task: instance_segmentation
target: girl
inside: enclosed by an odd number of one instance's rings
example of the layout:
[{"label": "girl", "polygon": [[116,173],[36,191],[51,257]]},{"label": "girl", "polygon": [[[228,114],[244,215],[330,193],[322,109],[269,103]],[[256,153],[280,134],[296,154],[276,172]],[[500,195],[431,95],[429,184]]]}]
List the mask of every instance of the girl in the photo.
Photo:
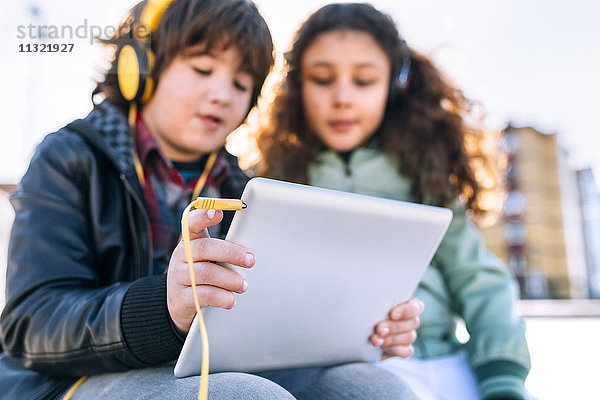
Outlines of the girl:
[{"label": "girl", "polygon": [[[273,44],[266,24],[253,3],[245,0],[148,0],[135,5],[107,45],[115,49],[115,59],[94,92],[96,103],[89,115],[47,136],[37,149],[28,170],[11,200],[16,213],[10,242],[7,275],[7,301],[0,320],[1,344],[5,353],[0,354],[0,393],[8,398],[71,398],[183,399],[198,398],[198,378],[174,379],[173,366],[196,312],[184,249],[179,240],[182,209],[199,193],[205,196],[239,197],[247,179],[224,146],[227,135],[241,124],[256,101],[273,61]],[[207,392],[211,399],[249,399],[340,398],[358,394],[364,399],[413,398],[402,383],[391,374],[365,363],[268,374],[270,380],[255,375],[229,373],[211,374]],[[234,293],[243,293],[249,285],[240,274],[212,262],[218,261],[249,268],[255,264],[251,251],[208,235],[223,236],[229,223],[221,211],[197,210],[189,218],[195,273],[199,281],[197,292],[203,306],[230,308],[235,304]],[[390,321],[382,321],[382,326],[396,326]]]},{"label": "girl", "polygon": [[[262,156],[259,174],[276,178],[334,189],[453,208],[453,221],[415,295],[425,303],[412,361],[391,357],[378,364],[383,368],[395,372],[408,382],[417,395],[424,399],[526,398],[523,384],[530,366],[523,322],[515,315],[516,287],[506,267],[486,252],[482,238],[467,216],[479,217],[484,214],[480,202],[484,189],[477,173],[491,165],[491,160],[481,150],[482,132],[468,127],[469,104],[460,91],[451,85],[427,58],[410,49],[400,37],[391,18],[367,4],[331,4],[315,12],[298,29],[286,58],[285,75],[270,111],[268,125],[259,133],[258,143]],[[471,339],[464,346],[455,338],[456,318],[464,319]],[[387,356],[394,356],[394,339],[386,338],[382,346]]]}]

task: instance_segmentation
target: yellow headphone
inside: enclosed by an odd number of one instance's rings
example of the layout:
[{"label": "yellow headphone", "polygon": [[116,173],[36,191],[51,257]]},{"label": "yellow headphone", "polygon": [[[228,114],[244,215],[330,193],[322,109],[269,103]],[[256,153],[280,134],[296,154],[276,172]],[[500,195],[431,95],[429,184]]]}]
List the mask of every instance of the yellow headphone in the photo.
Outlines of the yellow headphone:
[{"label": "yellow headphone", "polygon": [[139,25],[133,25],[131,34],[139,38],[142,43],[141,45],[131,44],[127,44],[118,49],[116,54],[117,62],[117,78],[119,90],[121,95],[127,102],[134,103],[140,101],[144,102],[150,99],[154,85],[151,76],[151,72],[154,60],[154,56],[151,50],[149,38],[158,25],[162,16],[166,9],[176,0],[149,0],[142,10]]},{"label": "yellow headphone", "polygon": [[[117,50],[116,58],[117,62],[117,79],[120,96],[130,104],[129,111],[129,124],[133,132],[135,130],[138,101],[145,102],[149,100],[155,87],[151,75],[154,59],[150,44],[151,33],[155,31],[165,11],[176,0],[148,0],[141,13],[139,24],[133,23],[131,29],[132,43],[124,45]],[[138,154],[134,150],[133,159],[136,173],[142,186],[146,186],[143,169]],[[133,36],[139,39],[141,44],[136,43]]]}]

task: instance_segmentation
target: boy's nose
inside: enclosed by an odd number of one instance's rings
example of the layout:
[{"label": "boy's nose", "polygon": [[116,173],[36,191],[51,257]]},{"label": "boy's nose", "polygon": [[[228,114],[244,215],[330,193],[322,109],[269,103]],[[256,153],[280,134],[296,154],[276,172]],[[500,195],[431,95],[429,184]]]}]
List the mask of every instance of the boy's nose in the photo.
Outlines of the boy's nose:
[{"label": "boy's nose", "polygon": [[233,85],[230,80],[222,79],[215,79],[209,87],[208,94],[208,98],[210,102],[217,103],[223,105],[229,104],[232,94],[233,89]]}]

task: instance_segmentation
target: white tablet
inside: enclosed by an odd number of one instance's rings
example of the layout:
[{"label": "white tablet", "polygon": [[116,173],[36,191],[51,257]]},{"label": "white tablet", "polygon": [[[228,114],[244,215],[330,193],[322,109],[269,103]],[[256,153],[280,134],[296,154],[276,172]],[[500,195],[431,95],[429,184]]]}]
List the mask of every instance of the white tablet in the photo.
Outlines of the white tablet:
[{"label": "white tablet", "polygon": [[[231,310],[203,308],[210,346],[210,372],[233,371],[248,372],[377,360],[381,354],[368,340],[376,323],[385,319],[391,307],[411,297],[445,233],[453,213],[448,209],[348,193],[260,178],[249,180],[241,197],[247,208],[236,213],[226,239],[246,247],[256,255],[256,265],[249,270],[229,265],[247,278],[249,286],[245,293],[236,297],[236,306]],[[195,320],[175,366],[175,376],[182,377],[199,374],[201,369],[201,340]]]}]

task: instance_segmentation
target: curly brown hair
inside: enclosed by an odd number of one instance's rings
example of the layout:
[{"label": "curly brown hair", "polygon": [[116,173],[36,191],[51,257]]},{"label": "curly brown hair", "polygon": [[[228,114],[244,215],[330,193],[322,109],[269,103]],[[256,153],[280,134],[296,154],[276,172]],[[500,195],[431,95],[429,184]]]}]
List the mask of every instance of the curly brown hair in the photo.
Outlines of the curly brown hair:
[{"label": "curly brown hair", "polygon": [[337,30],[351,30],[365,32],[371,35],[390,58],[393,77],[397,72],[404,51],[410,53],[410,72],[408,84],[399,101],[389,103],[381,125],[375,134],[379,136],[382,149],[393,159],[398,160],[398,171],[412,182],[411,192],[414,201],[447,207],[458,198],[466,202],[467,207],[476,218],[486,211],[480,202],[482,192],[496,187],[498,182],[497,163],[483,147],[487,132],[468,125],[467,120],[473,116],[472,103],[433,64],[431,60],[408,47],[400,36],[392,19],[368,4],[329,4],[311,15],[297,31],[290,49],[285,58],[284,77],[279,86],[275,100],[271,103],[266,124],[260,128],[256,139],[262,157],[256,174],[301,183],[308,183],[308,167],[325,147],[308,125],[302,101],[301,60],[305,50],[320,34]]}]

